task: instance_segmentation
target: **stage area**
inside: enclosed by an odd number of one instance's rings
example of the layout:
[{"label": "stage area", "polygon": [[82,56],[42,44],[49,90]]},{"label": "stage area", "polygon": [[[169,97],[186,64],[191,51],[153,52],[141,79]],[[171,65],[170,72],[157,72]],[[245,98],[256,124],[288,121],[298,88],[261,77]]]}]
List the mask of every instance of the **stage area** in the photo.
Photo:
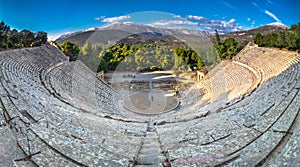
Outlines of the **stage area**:
[{"label": "stage area", "polygon": [[179,102],[177,98],[173,94],[169,94],[161,90],[157,90],[153,89],[150,91],[151,90],[146,90],[131,94],[124,99],[124,106],[128,109],[134,112],[141,114],[148,114],[152,115],[155,114],[159,114],[170,111],[174,109],[178,106]]}]

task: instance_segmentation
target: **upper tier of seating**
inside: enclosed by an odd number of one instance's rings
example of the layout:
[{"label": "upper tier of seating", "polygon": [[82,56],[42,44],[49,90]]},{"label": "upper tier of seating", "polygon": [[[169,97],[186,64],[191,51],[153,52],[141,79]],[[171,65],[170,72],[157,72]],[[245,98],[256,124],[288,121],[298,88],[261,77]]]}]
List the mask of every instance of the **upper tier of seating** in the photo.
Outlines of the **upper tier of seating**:
[{"label": "upper tier of seating", "polygon": [[238,54],[238,55],[234,57],[234,60],[248,65],[255,69],[257,71],[261,74],[261,79],[260,83],[264,83],[273,77],[277,76],[288,68],[293,64],[297,63],[299,60],[299,55],[295,52],[281,50],[270,48],[259,47],[250,43]]}]

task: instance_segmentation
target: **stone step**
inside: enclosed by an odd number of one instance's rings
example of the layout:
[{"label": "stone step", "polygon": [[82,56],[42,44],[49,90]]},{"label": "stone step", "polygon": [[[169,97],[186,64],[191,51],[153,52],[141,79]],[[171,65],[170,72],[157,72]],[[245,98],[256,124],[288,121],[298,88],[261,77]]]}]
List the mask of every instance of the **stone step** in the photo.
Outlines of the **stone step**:
[{"label": "stone step", "polygon": [[160,147],[160,144],[158,142],[150,141],[143,141],[143,146],[141,147]]},{"label": "stone step", "polygon": [[148,136],[147,138],[147,136],[143,139],[146,140],[153,140],[158,141],[158,137],[156,136],[150,136],[152,137]]},{"label": "stone step", "polygon": [[134,167],[163,167],[163,165],[161,164],[158,164],[154,165],[137,165]]},{"label": "stone step", "polygon": [[151,155],[149,154],[154,155],[152,154],[158,155],[162,154],[162,151],[161,150],[153,149],[141,149],[140,154],[143,155],[144,154]]},{"label": "stone step", "polygon": [[155,131],[155,127],[153,126],[149,126],[148,129],[149,132],[154,132]]},{"label": "stone step", "polygon": [[162,155],[160,156],[146,155],[139,155],[139,157],[137,159],[137,164],[140,165],[152,165],[161,164],[161,161],[162,163],[165,159],[166,158]]},{"label": "stone step", "polygon": [[148,132],[150,131],[146,132],[146,136],[155,137],[153,136],[157,137],[157,136],[156,132]]}]

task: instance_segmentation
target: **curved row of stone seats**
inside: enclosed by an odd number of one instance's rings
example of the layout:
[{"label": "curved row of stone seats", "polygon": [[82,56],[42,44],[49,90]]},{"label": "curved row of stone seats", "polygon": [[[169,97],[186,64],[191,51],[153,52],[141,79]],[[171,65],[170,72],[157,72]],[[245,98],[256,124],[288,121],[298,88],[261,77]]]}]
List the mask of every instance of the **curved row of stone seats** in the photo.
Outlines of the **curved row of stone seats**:
[{"label": "curved row of stone seats", "polygon": [[[286,69],[293,64],[298,62],[300,59],[296,52],[282,51],[278,52],[277,50],[265,48],[260,48],[256,46],[247,45],[243,51],[236,57],[233,63],[236,66],[241,66],[237,68],[233,66],[228,70],[231,71],[227,73],[224,67],[226,67],[225,63],[223,62],[217,65],[200,83],[193,86],[189,91],[185,100],[189,103],[197,103],[191,107],[189,105],[188,113],[193,113],[198,115],[193,117],[199,117],[204,116],[211,112],[219,111],[221,109],[225,107],[229,104],[234,103],[242,99],[243,97],[242,95],[246,93],[251,92],[251,90],[256,89],[259,84],[265,82],[269,79],[277,75],[281,72]],[[175,118],[180,118],[183,120],[189,119],[192,114],[188,114],[181,116],[183,112],[177,113],[179,114],[174,114]],[[241,67],[248,70],[252,75],[248,75],[238,70]],[[248,81],[252,81],[252,85],[250,86],[246,79],[244,79],[245,76],[249,76]],[[251,63],[247,63],[243,60],[251,57]],[[211,73],[212,74],[211,78],[215,77],[217,79],[208,79]],[[256,54],[255,56],[248,56],[256,53],[257,52],[263,55]],[[258,62],[254,66],[253,62]],[[239,82],[243,80],[244,84]],[[214,80],[219,81],[214,83]],[[209,100],[213,101],[211,104]],[[269,62],[275,62],[273,64]],[[262,50],[262,53],[259,51]]]},{"label": "curved row of stone seats", "polygon": [[[69,113],[75,111],[75,109],[70,107],[61,106],[60,107],[56,101],[53,106],[44,102],[36,102],[32,101],[30,104],[39,108],[40,108],[39,103],[46,107],[42,109],[30,108],[24,109],[25,101],[22,103],[20,98],[17,100],[12,100],[17,107],[13,109],[15,113],[19,109],[23,109],[20,111],[25,111],[32,116],[33,122],[36,122],[32,126],[32,130],[41,138],[52,147],[54,148],[63,154],[74,159],[82,158],[83,159],[88,159],[83,156],[88,156],[94,158],[89,153],[96,153],[90,150],[77,146],[79,145],[77,139],[80,139],[84,144],[93,146],[95,150],[99,150],[104,149],[116,155],[120,154],[127,161],[131,160],[139,145],[139,141],[143,136],[142,132],[146,130],[146,124],[139,128],[140,124],[135,125],[134,123],[119,123],[119,121],[112,121],[101,118],[96,119],[96,121],[91,119],[88,121],[86,116],[77,117],[74,113]],[[81,157],[74,157],[77,155],[69,154],[65,150],[76,152],[82,152],[86,154]],[[93,162],[86,160],[83,164],[93,164]],[[96,147],[98,143],[102,143],[100,148]],[[113,158],[113,155],[109,155],[111,159],[117,159],[117,157]],[[114,128],[106,125],[114,124]],[[15,105],[10,105],[11,110]],[[123,134],[124,132],[128,133],[128,136]],[[85,144],[90,141],[93,144]],[[122,141],[114,139],[119,139],[122,138]],[[71,144],[75,142],[75,146]],[[9,102],[5,101],[6,105]],[[73,147],[69,148],[70,144]],[[95,117],[94,115],[89,117]],[[122,128],[122,131],[119,129]],[[85,119],[78,119],[83,118]]]},{"label": "curved row of stone seats", "polygon": [[[26,155],[19,158],[18,163],[21,165],[23,160],[41,166],[46,166],[50,164],[56,165],[61,162],[65,165],[86,166],[122,166],[127,165],[130,160],[131,162],[140,144],[139,142],[143,136],[147,125],[144,123],[137,123],[126,120],[114,120],[110,117],[106,118],[93,115],[86,114],[81,110],[65,103],[54,96],[46,89],[38,78],[43,68],[47,68],[55,63],[50,63],[40,65],[41,61],[34,60],[37,64],[28,61],[14,58],[12,53],[17,53],[25,57],[30,57],[31,52],[40,48],[32,48],[25,51],[21,49],[21,53],[16,51],[10,52],[0,52],[1,65],[0,74],[1,82],[0,86],[1,100],[5,108],[6,120],[13,129],[19,135],[15,136],[17,143]],[[52,57],[50,51],[50,55],[35,55],[42,57]],[[58,52],[57,49],[52,52]],[[115,126],[106,126],[111,124]]]},{"label": "curved row of stone seats", "polygon": [[252,67],[261,73],[262,76],[261,83],[263,83],[267,81],[271,78],[276,76],[293,64],[298,62],[299,60],[299,56],[296,52],[280,50],[271,48],[267,48],[259,47],[256,45],[252,45],[248,44],[244,49],[244,51],[240,53],[236,56],[235,55],[234,60],[241,62],[248,65]]},{"label": "curved row of stone seats", "polygon": [[[117,120],[108,115],[108,117],[87,113],[80,109],[64,102],[52,95],[44,86],[53,84],[47,75],[65,65],[69,67],[69,63],[52,62],[51,53],[48,55],[41,51],[42,56],[34,53],[33,57],[38,57],[32,62],[14,58],[10,52],[0,52],[0,93],[1,103],[4,107],[2,112],[6,122],[11,128],[11,134],[22,151],[20,159],[10,155],[19,166],[32,166],[37,165],[42,166],[60,164],[74,166],[127,166],[131,161],[135,163],[136,156],[146,133],[153,131],[144,123],[123,119]],[[232,166],[243,165],[254,166],[265,163],[274,164],[280,160],[283,165],[288,164],[297,166],[300,154],[298,136],[299,127],[300,93],[300,63],[295,63],[276,77],[272,78],[263,84],[254,91],[248,94],[239,102],[221,109],[217,113],[184,122],[170,123],[157,120],[156,130],[160,138],[159,142],[166,151],[172,166],[193,165],[228,165]],[[81,73],[71,73],[76,78],[66,79],[66,83],[71,80],[81,92],[99,89],[95,92],[105,92],[102,88],[95,88],[93,76],[85,78]],[[32,59],[30,55],[34,49],[21,50],[17,54],[21,57]],[[227,75],[229,79],[223,79],[229,83],[239,83],[239,78],[231,80],[232,76]],[[55,73],[60,80],[64,81],[65,74]],[[44,65],[40,64],[43,56],[49,56]],[[215,100],[214,104],[221,106],[223,102]],[[109,94],[103,94],[104,98],[112,98]],[[203,110],[209,110],[209,104],[205,105]],[[221,82],[214,83],[221,89]],[[89,96],[82,95],[81,99],[90,98]],[[287,155],[292,150],[292,157]],[[265,70],[268,74],[272,69]],[[188,112],[193,108],[186,108]],[[195,106],[200,107],[203,103]]]},{"label": "curved row of stone seats", "polygon": [[117,104],[115,103],[118,93],[100,79],[96,77],[94,73],[88,69],[86,66],[79,61],[74,62],[65,63],[52,69],[46,76],[46,82],[48,81],[55,93],[57,94],[70,103],[81,108],[87,109],[92,112],[102,111],[100,112],[115,114],[120,115],[118,111]]},{"label": "curved row of stone seats", "polygon": [[39,67],[36,69],[39,70],[39,71],[44,68],[49,67],[49,66],[68,59],[62,52],[58,52],[58,49],[53,46],[49,45],[44,45],[44,46],[32,48],[16,49],[17,50],[4,51],[3,54],[9,53],[10,54],[5,56],[9,56],[15,59],[15,60],[28,62]]},{"label": "curved row of stone seats", "polygon": [[[295,80],[297,80],[298,72],[299,74],[297,66],[293,65],[279,76],[273,79],[273,82],[268,82],[264,84],[264,87],[259,87],[255,90],[255,94],[263,94],[264,97],[262,97],[263,101],[260,100],[262,99],[256,98],[258,99],[244,98],[241,102],[240,100],[239,105],[230,107],[234,109],[240,106],[244,107],[248,105],[249,106],[252,104],[265,104],[269,106],[280,103],[279,102],[279,101],[274,98],[284,98],[284,97],[276,95],[276,92],[284,90],[288,90],[293,88],[296,84]],[[265,103],[264,100],[266,99],[271,99],[274,101],[271,103]],[[251,94],[246,95],[251,97]],[[270,91],[265,91],[266,89]]]},{"label": "curved row of stone seats", "polygon": [[[187,165],[224,165],[229,164],[229,166],[244,165],[254,166],[266,159],[272,151],[277,148],[278,144],[288,135],[288,130],[293,124],[297,116],[299,117],[300,103],[300,94],[299,90],[300,80],[300,63],[292,66],[277,77],[274,78],[259,87],[258,90],[247,96],[242,101],[231,106],[223,110],[216,114],[209,115],[205,117],[185,122],[165,124],[156,127],[161,137],[163,145],[168,151],[172,165],[176,166]],[[295,156],[292,157],[294,161],[297,156],[299,157],[300,151],[295,149],[299,148],[295,144],[293,149]],[[295,140],[290,143],[298,143]],[[176,138],[173,137],[175,134]]]},{"label": "curved row of stone seats", "polygon": [[[218,64],[215,68],[206,75],[205,78],[191,88],[188,93],[191,93],[192,95],[187,94],[187,101],[194,101],[198,102],[200,100],[207,101],[205,100],[213,101],[219,98],[223,93],[227,94],[227,98],[230,99],[236,96],[243,94],[249,90],[253,81],[253,77],[251,72],[246,68],[233,63],[228,61],[223,61]],[[203,96],[199,95],[200,99],[198,98],[194,99],[195,95],[193,95],[195,91],[193,90],[205,90]]]},{"label": "curved row of stone seats", "polygon": [[244,67],[232,62],[224,61],[219,64],[211,71],[208,74],[205,78],[191,87],[188,91],[183,101],[185,102],[184,106],[179,109],[180,112],[172,112],[165,114],[163,114],[169,116],[163,119],[168,122],[181,121],[203,116],[208,114],[217,112],[220,108],[224,108],[228,102],[228,101],[238,99],[244,94],[251,90],[254,82],[254,77],[251,71]]},{"label": "curved row of stone seats", "polygon": [[[0,148],[0,160],[1,166],[14,166],[15,164],[14,159],[19,159],[25,156],[22,151],[18,146],[13,135],[9,127],[9,125],[6,121],[4,113],[4,109],[1,103],[0,104]],[[2,91],[1,93],[1,97],[3,95]],[[1,91],[1,87],[0,89]]]},{"label": "curved row of stone seats", "polygon": [[[26,90],[23,90],[28,93],[25,99],[23,99],[21,95],[17,94],[19,96],[11,97],[8,87],[4,87],[1,85],[6,83],[3,79],[0,87],[1,93],[1,102],[6,107],[2,109],[6,119],[7,127],[10,126],[12,129],[10,133],[1,133],[1,136],[5,134],[6,138],[12,142],[15,142],[15,146],[6,145],[7,150],[4,150],[9,161],[1,158],[1,164],[9,166],[35,166],[40,165],[45,166],[50,164],[54,165],[58,165],[60,163],[67,165],[74,164],[69,161],[65,160],[62,156],[55,153],[51,148],[45,147],[45,143],[41,143],[40,139],[36,138],[34,134],[32,134],[28,126],[30,122],[35,123],[38,119],[37,115],[42,117],[41,118],[47,117],[48,111],[51,113],[50,110],[38,110],[36,105],[30,100],[32,98],[30,94],[36,91],[31,89],[29,92]],[[10,152],[14,150],[14,154],[18,152],[14,149],[19,149],[20,150],[17,157],[8,154]],[[27,160],[27,156],[32,156],[32,161]],[[27,103],[21,103],[26,100],[31,102]],[[30,85],[23,85],[28,86],[30,89]],[[1,70],[2,73],[4,70]]]},{"label": "curved row of stone seats", "polygon": [[[299,149],[300,143],[299,144],[300,132],[300,118],[299,109],[296,118],[291,117],[287,117],[285,120],[285,124],[288,125],[292,120],[293,122],[293,126],[289,127],[291,128],[286,132],[286,136],[279,144],[278,148],[273,151],[267,158],[262,165],[263,166],[272,166],[276,167],[285,166],[299,166],[300,164],[300,153]],[[280,132],[285,134],[285,131]],[[281,130],[283,129],[278,129]]]}]

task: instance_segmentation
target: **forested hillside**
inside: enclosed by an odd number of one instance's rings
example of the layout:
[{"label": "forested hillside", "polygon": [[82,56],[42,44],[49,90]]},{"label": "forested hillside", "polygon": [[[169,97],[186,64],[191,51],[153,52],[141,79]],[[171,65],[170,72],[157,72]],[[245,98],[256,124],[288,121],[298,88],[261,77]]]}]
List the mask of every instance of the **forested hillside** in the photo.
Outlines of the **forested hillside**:
[{"label": "forested hillside", "polygon": [[271,47],[283,49],[284,48],[290,50],[300,50],[300,22],[297,24],[295,24],[291,26],[292,27],[286,30],[283,30],[277,33],[262,34],[260,33],[257,34],[254,39],[254,43],[262,47]]},{"label": "forested hillside", "polygon": [[47,33],[42,31],[38,31],[37,33],[34,33],[28,30],[17,31],[16,29],[12,29],[2,21],[0,24],[0,51],[2,50],[18,48],[25,47],[41,46],[42,44],[46,44],[47,42]]},{"label": "forested hillside", "polygon": [[[169,47],[154,45],[156,44],[139,44],[135,45],[131,44],[117,44],[107,49],[105,53],[101,52],[100,51],[99,58],[102,58],[100,63],[98,67],[98,71],[105,70],[114,70],[118,68],[118,70],[128,70],[139,71],[145,68],[156,69],[161,69],[168,70],[172,69],[174,70],[203,69],[204,67],[203,63],[201,59],[196,52],[189,48],[176,48],[174,49]],[[122,64],[119,66],[120,62]]]}]

